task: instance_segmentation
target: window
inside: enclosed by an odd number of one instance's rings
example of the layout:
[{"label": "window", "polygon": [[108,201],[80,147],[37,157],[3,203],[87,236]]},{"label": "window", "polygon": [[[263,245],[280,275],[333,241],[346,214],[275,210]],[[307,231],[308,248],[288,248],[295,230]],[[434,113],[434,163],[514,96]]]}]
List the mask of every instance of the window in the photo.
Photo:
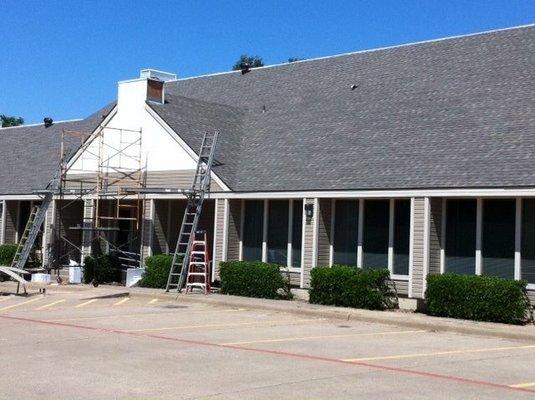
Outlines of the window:
[{"label": "window", "polygon": [[252,201],[245,201],[244,209],[243,232],[243,260],[250,261],[262,261],[263,228],[264,208],[264,201],[260,200],[254,200]]},{"label": "window", "polygon": [[527,280],[531,284],[535,284],[535,199],[523,200],[522,207],[522,220],[521,227],[522,225],[521,256],[521,279]]},{"label": "window", "polygon": [[302,232],[303,208],[303,202],[300,200],[293,200],[293,210],[292,214],[293,218],[292,223],[292,240],[291,247],[292,251],[291,260],[291,266],[295,268],[301,268]]},{"label": "window", "polygon": [[409,275],[409,257],[410,235],[410,200],[395,200],[394,207],[394,236],[393,251],[394,255],[393,264],[393,274],[398,275]]},{"label": "window", "polygon": [[446,230],[445,253],[445,272],[460,274],[475,274],[475,263],[477,211],[477,200],[467,199],[455,199],[446,201]]},{"label": "window", "polygon": [[343,265],[357,265],[357,246],[358,224],[358,201],[354,200],[335,200],[335,207],[334,235],[333,250],[333,263]]},{"label": "window", "polygon": [[289,209],[289,201],[285,200],[269,200],[268,223],[267,252],[267,262],[285,265],[287,265],[288,233]]},{"label": "window", "polygon": [[514,260],[515,238],[515,214],[516,204],[514,199],[493,199],[483,201],[482,252],[482,274],[514,279]]},{"label": "window", "polygon": [[364,268],[387,268],[388,264],[389,225],[389,215],[390,211],[389,200],[366,200],[364,204],[363,239],[363,262],[362,264]]}]

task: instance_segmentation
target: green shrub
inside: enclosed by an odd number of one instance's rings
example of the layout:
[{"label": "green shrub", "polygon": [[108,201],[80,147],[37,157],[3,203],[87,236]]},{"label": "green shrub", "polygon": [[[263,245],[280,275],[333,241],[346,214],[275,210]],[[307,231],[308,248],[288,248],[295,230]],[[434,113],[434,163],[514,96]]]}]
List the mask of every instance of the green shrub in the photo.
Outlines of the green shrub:
[{"label": "green shrub", "polygon": [[120,265],[120,261],[116,256],[110,255],[104,255],[96,257],[86,257],[84,261],[83,272],[83,279],[84,283],[91,283],[95,281],[98,283],[106,283],[117,282],[121,280],[120,271],[121,273]]},{"label": "green shrub", "polygon": [[335,266],[331,267],[318,267],[311,270],[311,287],[309,291],[309,302],[317,304],[330,305],[377,310],[382,310],[395,307],[394,296],[389,286],[390,274],[387,269],[359,269],[354,267],[344,266]]},{"label": "green shrub", "polygon": [[499,278],[497,277],[448,274],[441,275],[428,275],[427,280],[426,300],[427,304],[427,313],[436,316],[515,324],[521,324],[526,322],[529,308],[529,301],[526,288],[527,282]]},{"label": "green shrub", "polygon": [[143,287],[158,288],[165,288],[167,283],[173,257],[172,255],[161,254],[155,256],[147,257],[145,260],[145,270],[139,285]]},{"label": "green shrub", "polygon": [[17,249],[17,245],[15,244],[3,244],[5,245],[0,245],[0,266],[10,266],[12,262],[15,255]]},{"label": "green shrub", "polygon": [[221,293],[249,297],[267,298],[271,299],[280,298],[290,298],[288,281],[280,274],[280,265],[258,262],[236,261],[220,262]]}]

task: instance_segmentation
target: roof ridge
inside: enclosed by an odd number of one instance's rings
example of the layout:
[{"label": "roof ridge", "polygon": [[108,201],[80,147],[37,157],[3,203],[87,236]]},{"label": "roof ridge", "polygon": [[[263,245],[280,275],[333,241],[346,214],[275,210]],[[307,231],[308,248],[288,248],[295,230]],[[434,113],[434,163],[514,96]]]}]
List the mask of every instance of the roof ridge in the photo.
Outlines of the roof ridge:
[{"label": "roof ridge", "polygon": [[[294,64],[299,64],[308,62],[348,56],[359,54],[376,52],[426,44],[434,43],[463,38],[491,34],[499,32],[535,27],[535,23],[531,23],[529,24],[519,25],[511,27],[501,28],[465,34],[442,37],[438,38],[387,46],[360,50],[332,55],[317,57],[301,60],[268,65],[260,67],[251,68],[252,71],[286,66]],[[233,70],[229,71],[224,71],[206,74],[166,81],[166,83],[171,83],[223,75],[237,73],[242,73],[238,70]]]},{"label": "roof ridge", "polygon": [[[24,124],[16,126],[4,127],[0,127],[0,130],[14,129],[19,128],[23,128],[39,126],[44,126],[44,123],[37,123],[33,124]],[[63,120],[57,121],[53,121],[53,124],[59,124],[73,122],[82,121],[86,119],[84,118],[79,118],[75,119]]]}]

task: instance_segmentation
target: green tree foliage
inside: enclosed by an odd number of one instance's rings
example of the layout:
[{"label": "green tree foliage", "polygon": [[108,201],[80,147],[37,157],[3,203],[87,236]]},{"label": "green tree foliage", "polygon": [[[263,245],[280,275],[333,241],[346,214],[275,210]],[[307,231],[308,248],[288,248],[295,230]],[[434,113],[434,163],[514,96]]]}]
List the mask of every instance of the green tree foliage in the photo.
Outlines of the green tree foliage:
[{"label": "green tree foliage", "polygon": [[7,116],[2,114],[0,117],[1,127],[9,127],[18,126],[24,124],[24,119],[21,117]]},{"label": "green tree foliage", "polygon": [[299,61],[302,59],[295,57],[291,57],[289,58],[288,58],[287,62],[290,63],[297,62],[295,61]]},{"label": "green tree foliage", "polygon": [[262,58],[258,56],[251,56],[244,54],[240,56],[240,57],[233,66],[231,70],[240,70],[247,65],[251,68],[261,67],[265,65]]}]

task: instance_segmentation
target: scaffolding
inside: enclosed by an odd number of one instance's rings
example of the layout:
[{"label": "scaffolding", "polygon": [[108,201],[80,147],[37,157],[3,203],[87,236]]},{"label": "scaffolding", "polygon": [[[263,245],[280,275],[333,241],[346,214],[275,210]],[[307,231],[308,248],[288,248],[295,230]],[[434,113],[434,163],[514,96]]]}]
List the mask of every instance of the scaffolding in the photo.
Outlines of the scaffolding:
[{"label": "scaffolding", "polygon": [[[116,252],[125,267],[138,266],[143,257],[141,253],[141,241],[143,230],[147,161],[142,152],[142,130],[127,129],[100,125],[94,133],[88,133],[79,131],[63,130],[61,136],[60,159],[60,183],[57,196],[59,206],[56,210],[54,227],[55,245],[54,256],[50,255],[49,262],[58,266],[67,264],[75,253],[79,253],[81,262],[84,242],[90,242],[92,247],[104,253]],[[64,211],[78,201],[89,201],[92,206],[91,212],[82,211],[82,224],[64,227]],[[66,230],[81,232],[82,239],[79,245],[68,239]],[[81,143],[75,144],[77,138]],[[77,152],[79,157],[74,158]]]}]

